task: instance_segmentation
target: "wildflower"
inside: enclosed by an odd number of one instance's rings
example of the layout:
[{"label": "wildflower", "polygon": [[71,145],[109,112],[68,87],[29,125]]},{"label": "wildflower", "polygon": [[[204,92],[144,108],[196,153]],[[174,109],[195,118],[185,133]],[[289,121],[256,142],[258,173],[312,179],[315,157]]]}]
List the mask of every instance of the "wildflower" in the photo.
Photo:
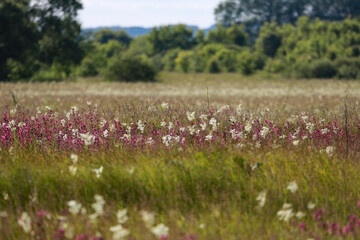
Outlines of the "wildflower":
[{"label": "wildflower", "polygon": [[213,137],[211,133],[210,133],[205,137],[205,141],[211,141]]},{"label": "wildflower", "polygon": [[299,224],[299,228],[301,232],[305,232],[306,230],[306,223],[303,222]]},{"label": "wildflower", "polygon": [[166,127],[167,123],[166,125],[166,122],[161,122],[160,126],[161,124],[161,127]]},{"label": "wildflower", "polygon": [[294,213],[292,211],[292,205],[287,203],[285,203],[282,208],[282,209],[277,212],[277,215],[280,221],[282,221],[289,222],[289,221],[294,215]]},{"label": "wildflower", "polygon": [[5,218],[9,216],[8,215],[6,211],[0,211],[0,216],[1,218]]},{"label": "wildflower", "polygon": [[87,105],[90,106],[91,106],[92,102],[91,101],[87,101]]},{"label": "wildflower", "polygon": [[126,222],[128,219],[127,215],[126,217],[127,213],[127,209],[126,208],[122,210],[120,210],[118,211],[116,217],[117,215],[117,219],[118,223],[122,224]]},{"label": "wildflower", "polygon": [[293,140],[293,144],[294,146],[298,146],[300,141],[299,140],[295,140],[294,142]]},{"label": "wildflower", "polygon": [[230,116],[229,119],[232,125],[234,125],[236,122],[236,118],[234,116]]},{"label": "wildflower", "polygon": [[306,124],[306,128],[309,132],[311,135],[314,131],[315,125],[313,123],[307,122]]},{"label": "wildflower", "polygon": [[324,209],[317,209],[312,216],[314,220],[320,221],[325,213],[327,211]]},{"label": "wildflower", "polygon": [[203,229],[207,226],[203,223],[199,225],[200,230],[201,229]]},{"label": "wildflower", "polygon": [[189,113],[191,112],[187,112],[187,117],[189,121],[193,121],[195,118],[195,112],[193,112]]},{"label": "wildflower", "polygon": [[251,132],[252,128],[252,126],[248,121],[247,124],[245,126],[245,131],[247,132]]},{"label": "wildflower", "polygon": [[260,132],[261,137],[263,138],[267,137],[266,136],[270,131],[270,129],[268,127],[264,126],[263,126],[262,130]]},{"label": "wildflower", "polygon": [[262,190],[264,191],[260,192],[256,199],[258,202],[258,207],[262,208],[263,207],[264,207],[266,200],[266,190]]},{"label": "wildflower", "polygon": [[69,165],[69,170],[71,174],[71,175],[75,176],[77,171],[77,167],[73,165],[71,165],[70,167]]},{"label": "wildflower", "polygon": [[135,169],[135,167],[132,167],[125,170],[125,171],[129,173],[131,175],[134,173]]},{"label": "wildflower", "polygon": [[174,126],[172,122],[169,122],[168,130],[169,129],[170,130],[174,128]]},{"label": "wildflower", "polygon": [[92,170],[96,175],[97,178],[100,178],[103,171],[103,166],[102,166],[98,169],[94,169]]},{"label": "wildflower", "polygon": [[207,117],[207,115],[203,114],[202,115],[201,114],[199,118],[203,121],[206,121]]},{"label": "wildflower", "polygon": [[169,109],[169,104],[164,102],[161,104],[161,107],[164,109]]},{"label": "wildflower", "polygon": [[140,119],[137,123],[138,127],[142,134],[143,132],[144,134],[145,125]]},{"label": "wildflower", "polygon": [[9,196],[8,193],[4,192],[3,193],[2,192],[3,198],[5,201],[9,200]]},{"label": "wildflower", "polygon": [[210,126],[211,124],[213,128],[211,129],[214,131],[218,130],[217,129],[217,122],[215,118],[211,118],[209,122]]},{"label": "wildflower", "polygon": [[360,201],[359,202],[358,200],[357,205],[360,209]]},{"label": "wildflower", "polygon": [[194,125],[192,126],[188,126],[188,128],[190,135],[193,135],[196,130]]},{"label": "wildflower", "polygon": [[91,134],[89,132],[85,134],[80,134],[80,137],[83,142],[84,140],[84,144],[87,146],[94,144],[95,140],[95,136]]},{"label": "wildflower", "polygon": [[204,131],[206,129],[207,125],[206,123],[201,123],[203,124],[200,124],[201,129]]},{"label": "wildflower", "polygon": [[70,154],[72,155],[70,157],[73,163],[73,164],[77,164],[78,160],[78,155],[74,154]]},{"label": "wildflower", "polygon": [[121,240],[125,239],[126,236],[129,235],[130,232],[127,229],[123,228],[120,224],[115,226],[114,226],[109,229],[112,233],[113,231],[113,240]]},{"label": "wildflower", "polygon": [[104,214],[103,208],[105,204],[105,202],[102,196],[100,195],[95,195],[95,197],[94,195],[95,201],[96,202],[91,205],[94,210],[95,210],[95,214],[92,215],[92,218],[98,218],[96,217],[100,216]]},{"label": "wildflower", "polygon": [[315,203],[311,202],[310,201],[307,205],[307,208],[310,210],[314,209],[316,205]]},{"label": "wildflower", "polygon": [[29,233],[31,230],[31,219],[29,215],[25,212],[23,212],[21,216],[18,220],[18,223],[22,228],[25,233]]},{"label": "wildflower", "polygon": [[292,182],[290,182],[287,187],[287,189],[291,191],[293,193],[294,193],[298,190],[298,186],[296,182],[294,181]]},{"label": "wildflower", "polygon": [[109,131],[106,129],[103,133],[103,134],[106,139],[109,135]]},{"label": "wildflower", "polygon": [[69,209],[68,209],[71,214],[76,215],[80,212],[82,206],[81,203],[78,203],[74,200],[72,200],[67,203],[67,204],[69,207]]},{"label": "wildflower", "polygon": [[296,213],[296,217],[299,219],[301,219],[307,215],[303,212],[299,211]]},{"label": "wildflower", "polygon": [[330,146],[328,146],[325,151],[328,156],[331,157],[332,156],[334,151],[334,147]]},{"label": "wildflower", "polygon": [[140,212],[140,214],[143,220],[144,221],[147,228],[151,228],[154,225],[155,221],[155,217],[154,213],[146,211],[144,211],[144,210]]},{"label": "wildflower", "polygon": [[155,141],[151,138],[153,137],[149,137],[145,143],[148,145],[153,145]]},{"label": "wildflower", "polygon": [[153,234],[157,236],[159,238],[168,236],[169,228],[163,224],[162,223],[158,225],[157,226],[152,228],[151,230]]}]

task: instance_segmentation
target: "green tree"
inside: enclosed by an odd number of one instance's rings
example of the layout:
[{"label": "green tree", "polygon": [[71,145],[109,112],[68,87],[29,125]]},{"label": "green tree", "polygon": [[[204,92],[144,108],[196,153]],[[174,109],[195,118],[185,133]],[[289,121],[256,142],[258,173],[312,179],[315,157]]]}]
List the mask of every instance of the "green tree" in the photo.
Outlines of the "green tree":
[{"label": "green tree", "polygon": [[8,79],[10,72],[18,78],[29,77],[32,73],[31,68],[31,63],[33,63],[33,57],[36,52],[37,46],[38,35],[36,31],[36,25],[31,20],[30,1],[26,0],[12,1],[14,0],[3,0],[0,4],[0,81]]},{"label": "green tree", "polygon": [[149,42],[151,43],[152,49],[154,54],[159,53],[175,48],[179,48],[185,50],[190,49],[196,43],[193,34],[193,30],[188,28],[184,25],[180,24],[175,26],[164,26],[157,28],[153,28],[148,37]]},{"label": "green tree", "polygon": [[102,44],[105,44],[112,40],[115,40],[127,46],[131,43],[132,39],[125,31],[121,30],[117,31],[113,31],[109,29],[104,29],[94,33],[94,40]]}]

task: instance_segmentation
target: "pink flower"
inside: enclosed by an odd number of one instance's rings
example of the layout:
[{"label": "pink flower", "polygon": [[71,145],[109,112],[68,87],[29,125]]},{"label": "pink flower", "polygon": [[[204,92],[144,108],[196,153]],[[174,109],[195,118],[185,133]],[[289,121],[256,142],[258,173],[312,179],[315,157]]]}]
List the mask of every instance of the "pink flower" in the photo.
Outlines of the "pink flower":
[{"label": "pink flower", "polygon": [[307,223],[303,222],[299,224],[299,228],[301,232],[305,232],[306,230],[306,224]]},{"label": "pink flower", "polygon": [[360,201],[359,202],[358,200],[357,205],[360,209]]},{"label": "pink flower", "polygon": [[326,211],[325,209],[317,209],[312,216],[314,220],[320,221],[321,219],[322,221],[322,218]]},{"label": "pink flower", "polygon": [[76,240],[87,240],[87,236],[83,234],[79,234],[81,235],[77,235],[75,239]]}]

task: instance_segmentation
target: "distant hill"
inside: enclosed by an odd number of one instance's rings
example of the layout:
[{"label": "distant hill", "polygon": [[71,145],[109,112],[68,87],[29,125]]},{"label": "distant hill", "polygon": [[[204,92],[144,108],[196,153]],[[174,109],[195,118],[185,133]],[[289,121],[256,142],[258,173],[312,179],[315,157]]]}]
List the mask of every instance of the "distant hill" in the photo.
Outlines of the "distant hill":
[{"label": "distant hill", "polygon": [[[153,28],[135,27],[127,27],[115,26],[111,26],[109,27],[105,27],[87,28],[83,29],[83,33],[92,32],[96,32],[103,29],[109,29],[114,31],[123,30],[128,33],[131,37],[135,38],[135,37],[149,34],[152,29]],[[196,26],[187,25],[189,26],[186,26],[190,29],[194,30],[194,34],[196,34],[196,32],[200,29]],[[216,25],[212,25],[211,27],[204,29],[203,29],[206,35],[210,30],[212,30],[216,28]]]}]

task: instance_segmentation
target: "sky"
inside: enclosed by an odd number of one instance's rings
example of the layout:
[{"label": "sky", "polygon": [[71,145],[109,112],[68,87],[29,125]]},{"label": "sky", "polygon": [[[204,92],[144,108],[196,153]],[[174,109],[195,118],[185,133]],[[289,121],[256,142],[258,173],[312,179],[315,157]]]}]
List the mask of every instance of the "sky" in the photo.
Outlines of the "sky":
[{"label": "sky", "polygon": [[214,10],[221,0],[82,0],[83,8],[79,13],[79,19],[83,27],[87,28],[91,27],[108,26],[114,26],[131,27],[136,26],[145,27],[149,27],[172,24],[177,24],[181,23],[185,24],[194,25],[204,28],[209,27],[215,23]]}]

